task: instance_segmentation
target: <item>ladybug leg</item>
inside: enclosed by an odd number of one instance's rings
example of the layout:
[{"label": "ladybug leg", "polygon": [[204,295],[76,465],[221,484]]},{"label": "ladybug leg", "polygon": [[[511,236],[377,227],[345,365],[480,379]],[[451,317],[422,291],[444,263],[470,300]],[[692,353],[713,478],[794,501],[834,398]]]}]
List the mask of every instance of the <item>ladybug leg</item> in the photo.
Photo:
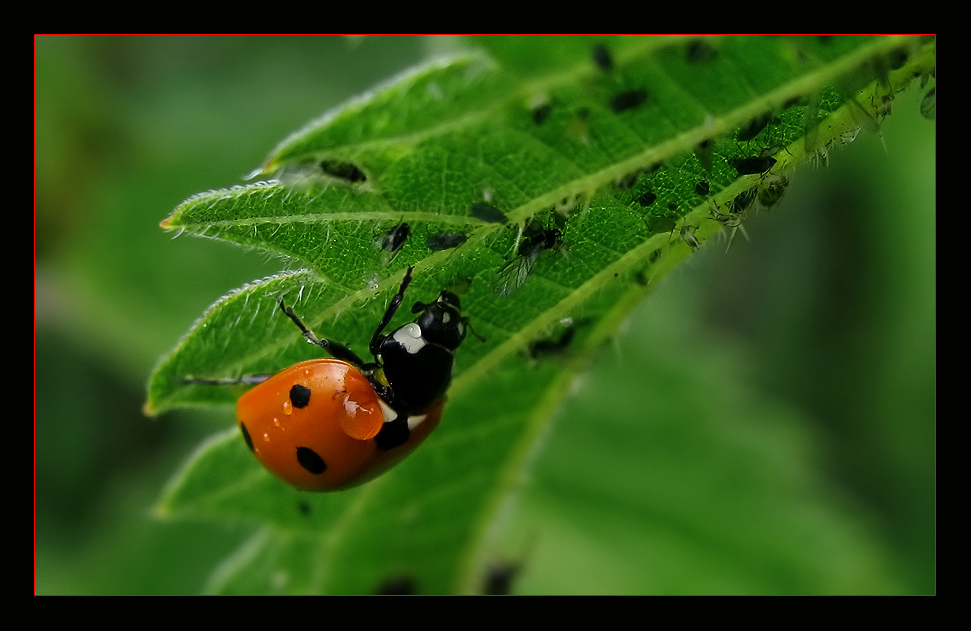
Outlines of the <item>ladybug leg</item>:
[{"label": "ladybug leg", "polygon": [[353,365],[359,369],[363,368],[368,365],[345,345],[330,339],[319,339],[315,335],[300,319],[293,311],[292,308],[285,306],[282,297],[279,301],[279,305],[281,309],[298,327],[308,341],[321,347],[337,359],[344,361]]},{"label": "ladybug leg", "polygon": [[380,347],[386,336],[382,336],[382,332],[393,317],[403,300],[404,294],[412,279],[412,275],[413,267],[409,267],[405,274],[398,291],[389,305],[370,342],[370,351],[376,358]]}]

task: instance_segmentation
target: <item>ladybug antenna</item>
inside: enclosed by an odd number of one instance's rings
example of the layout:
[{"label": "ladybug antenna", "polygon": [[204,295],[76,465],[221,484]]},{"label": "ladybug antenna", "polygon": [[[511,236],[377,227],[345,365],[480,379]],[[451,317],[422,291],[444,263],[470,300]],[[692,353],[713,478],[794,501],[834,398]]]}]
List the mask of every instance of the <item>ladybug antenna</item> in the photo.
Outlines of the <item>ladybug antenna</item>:
[{"label": "ladybug antenna", "polygon": [[462,319],[465,323],[469,330],[480,342],[484,343],[487,341],[486,338],[476,332],[472,327],[470,319],[467,317]]}]

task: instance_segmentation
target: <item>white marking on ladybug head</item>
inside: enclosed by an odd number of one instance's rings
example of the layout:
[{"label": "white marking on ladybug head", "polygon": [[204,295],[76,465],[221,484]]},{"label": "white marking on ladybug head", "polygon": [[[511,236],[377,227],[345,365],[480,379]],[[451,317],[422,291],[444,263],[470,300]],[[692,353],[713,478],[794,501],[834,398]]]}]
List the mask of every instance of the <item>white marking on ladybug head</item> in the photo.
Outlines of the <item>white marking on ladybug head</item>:
[{"label": "white marking on ladybug head", "polygon": [[398,417],[398,413],[388,406],[384,401],[379,399],[379,404],[383,414],[384,419],[384,423],[388,423],[394,421]]},{"label": "white marking on ladybug head", "polygon": [[407,422],[410,431],[414,431],[426,419],[427,415],[422,415],[418,416],[414,416],[408,417]]},{"label": "white marking on ladybug head", "polygon": [[427,343],[422,336],[422,331],[420,326],[414,322],[403,326],[394,332],[392,338],[402,346],[408,354],[413,355],[419,352]]}]

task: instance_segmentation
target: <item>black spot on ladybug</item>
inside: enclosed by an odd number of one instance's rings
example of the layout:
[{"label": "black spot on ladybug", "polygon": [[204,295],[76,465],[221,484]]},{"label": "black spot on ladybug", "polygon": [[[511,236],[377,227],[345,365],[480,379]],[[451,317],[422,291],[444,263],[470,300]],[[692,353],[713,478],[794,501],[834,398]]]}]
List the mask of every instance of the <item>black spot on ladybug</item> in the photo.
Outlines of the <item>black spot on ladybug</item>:
[{"label": "black spot on ladybug", "polygon": [[410,234],[410,226],[406,223],[400,223],[390,230],[383,238],[381,243],[381,247],[392,254],[397,253],[404,244]]},{"label": "black spot on ladybug", "polygon": [[402,445],[407,441],[410,435],[406,416],[399,415],[394,421],[384,423],[381,429],[374,439],[378,449],[386,451]]},{"label": "black spot on ladybug", "polygon": [[731,162],[732,165],[740,175],[762,174],[769,170],[776,164],[777,160],[771,157],[750,157],[734,159]]},{"label": "black spot on ladybug", "polygon": [[429,249],[435,251],[439,251],[454,248],[464,244],[467,240],[467,236],[461,233],[444,232],[429,236],[426,244]]},{"label": "black spot on ladybug", "polygon": [[740,130],[737,135],[737,141],[749,141],[753,139],[772,121],[773,117],[771,113],[766,113],[754,119],[746,126]]},{"label": "black spot on ladybug", "polygon": [[657,195],[651,191],[646,191],[637,198],[636,202],[642,206],[649,206],[655,202],[657,198]]},{"label": "black spot on ladybug", "polygon": [[344,180],[350,183],[358,184],[367,180],[367,176],[355,165],[349,162],[333,159],[326,159],[321,161],[320,166],[321,170],[326,174],[336,178]]},{"label": "black spot on ladybug", "polygon": [[325,472],[327,468],[325,461],[312,449],[305,447],[297,447],[297,461],[303,468],[312,474],[319,475]]},{"label": "black spot on ladybug", "polygon": [[310,504],[305,501],[299,501],[297,505],[298,512],[302,515],[307,516],[310,514],[311,510]]},{"label": "black spot on ladybug", "polygon": [[417,586],[414,578],[406,575],[397,575],[385,579],[378,587],[374,594],[383,595],[406,595],[415,594]]},{"label": "black spot on ladybug", "polygon": [[472,216],[482,221],[489,223],[499,223],[503,224],[508,223],[508,219],[505,214],[493,206],[482,202],[474,202],[471,206],[470,212]]},{"label": "black spot on ladybug", "polygon": [[688,62],[694,64],[699,64],[711,61],[716,56],[716,50],[704,40],[693,40],[687,44],[685,51],[685,57]]},{"label": "black spot on ladybug", "polygon": [[612,70],[614,66],[613,58],[608,49],[602,44],[596,44],[592,50],[592,56],[595,64],[602,70],[606,72]]},{"label": "black spot on ladybug", "polygon": [[537,125],[541,125],[549,116],[552,112],[552,105],[547,102],[538,105],[532,108],[532,116],[533,122]]},{"label": "black spot on ladybug", "polygon": [[708,195],[710,191],[710,187],[708,182],[702,180],[697,183],[695,187],[695,191],[698,196],[704,197]]},{"label": "black spot on ladybug", "polygon": [[636,89],[623,92],[613,97],[610,102],[610,107],[615,113],[619,113],[631,109],[638,107],[646,101],[648,97],[648,91],[641,89]]},{"label": "black spot on ladybug", "polygon": [[244,439],[244,441],[251,452],[254,451],[253,443],[248,431],[243,423],[240,423],[240,429]]},{"label": "black spot on ladybug", "polygon": [[308,405],[311,397],[311,390],[305,386],[297,384],[290,389],[289,396],[290,400],[294,407],[302,409]]}]

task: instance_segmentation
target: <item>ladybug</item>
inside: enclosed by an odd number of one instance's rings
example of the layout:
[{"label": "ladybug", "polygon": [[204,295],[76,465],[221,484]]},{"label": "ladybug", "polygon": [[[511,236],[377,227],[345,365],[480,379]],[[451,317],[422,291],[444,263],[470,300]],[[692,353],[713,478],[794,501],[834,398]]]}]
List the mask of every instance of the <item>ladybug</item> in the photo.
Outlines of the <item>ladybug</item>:
[{"label": "ladybug", "polygon": [[278,306],[298,326],[307,340],[323,348],[334,357],[300,362],[264,380],[243,395],[237,403],[238,426],[248,447],[268,470],[298,489],[317,491],[343,490],[371,480],[410,454],[439,425],[452,373],[454,354],[466,335],[469,319],[462,316],[460,300],[453,292],[443,291],[433,303],[416,303],[412,310],[418,317],[388,334],[382,333],[399,307],[413,276],[410,267],[371,339],[369,349],[375,361],[365,362],[340,342],[318,338],[281,299]]}]

